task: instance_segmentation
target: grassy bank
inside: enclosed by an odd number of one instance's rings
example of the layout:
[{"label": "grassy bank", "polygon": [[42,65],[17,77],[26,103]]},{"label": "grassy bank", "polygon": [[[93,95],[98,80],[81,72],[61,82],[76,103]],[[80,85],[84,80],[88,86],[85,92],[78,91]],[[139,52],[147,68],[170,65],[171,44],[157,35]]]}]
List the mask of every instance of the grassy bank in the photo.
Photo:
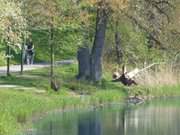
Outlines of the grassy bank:
[{"label": "grassy bank", "polygon": [[169,85],[144,86],[142,85],[130,87],[125,87],[119,83],[113,83],[111,80],[111,74],[106,72],[101,83],[93,85],[85,81],[77,81],[75,78],[77,71],[77,65],[68,65],[64,66],[56,67],[55,71],[56,77],[61,86],[61,90],[56,93],[52,91],[49,87],[49,69],[47,68],[36,70],[26,72],[24,75],[20,75],[17,73],[9,77],[0,77],[0,84],[17,85],[13,88],[0,88],[0,135],[12,135],[20,131],[24,125],[28,125],[27,124],[28,119],[38,114],[50,111],[56,109],[60,109],[79,108],[91,105],[96,106],[100,105],[104,103],[112,102],[117,101],[115,102],[121,101],[129,95],[133,95],[137,94],[143,96],[180,96],[180,85]]},{"label": "grassy bank", "polygon": [[59,82],[61,86],[61,90],[56,93],[49,89],[49,85],[48,68],[26,72],[22,77],[18,73],[8,77],[0,77],[0,84],[17,85],[13,88],[0,88],[0,135],[12,135],[18,132],[23,126],[27,124],[27,120],[37,114],[47,112],[51,110],[58,109],[79,108],[91,105],[96,106],[100,105],[104,103],[116,101],[122,101],[126,96],[125,90],[122,85],[112,83],[112,82],[107,79],[103,79],[102,84],[93,85],[83,81],[78,81],[74,78],[77,72],[77,69],[75,65],[70,66],[56,67],[56,77]]},{"label": "grassy bank", "polygon": [[106,102],[118,101],[122,100],[123,94],[119,91],[107,91],[97,92],[93,94],[86,98],[67,92],[61,91],[61,92],[57,94],[49,93],[38,93],[35,91],[31,91],[11,90],[7,89],[5,90],[0,90],[0,135],[12,135],[17,132],[20,131],[21,127],[27,122],[28,118],[34,117],[33,116],[37,113],[43,113],[57,108],[62,109],[75,108],[79,108],[90,105],[97,105]]},{"label": "grassy bank", "polygon": [[152,86],[146,87],[148,86],[137,86],[129,88],[127,88],[128,94],[129,95],[133,96],[136,95],[142,96],[142,97],[146,98],[150,97],[148,98],[155,97],[171,97],[180,96],[180,85],[178,84],[174,85],[166,85]]}]

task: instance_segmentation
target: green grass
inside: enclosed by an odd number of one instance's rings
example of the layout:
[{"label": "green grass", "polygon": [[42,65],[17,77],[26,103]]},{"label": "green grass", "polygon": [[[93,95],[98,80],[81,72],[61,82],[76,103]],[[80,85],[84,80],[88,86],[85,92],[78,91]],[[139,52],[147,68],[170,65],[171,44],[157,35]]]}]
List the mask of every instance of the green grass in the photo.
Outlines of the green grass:
[{"label": "green grass", "polygon": [[163,85],[155,86],[148,87],[144,86],[137,86],[130,88],[127,89],[129,94],[129,95],[133,95],[138,94],[144,96],[159,97],[169,97],[180,96],[180,84],[175,84],[177,85],[168,85],[170,86],[166,85],[162,86]]},{"label": "green grass", "polygon": [[[77,70],[77,65],[73,64],[75,65],[68,65],[60,66],[55,68],[55,77],[60,84],[61,88],[61,89],[70,90],[74,91],[78,93],[90,94],[96,91],[103,90],[122,90],[124,89],[123,85],[120,85],[120,83],[115,83],[111,82],[111,80],[112,78],[106,75],[102,80],[100,84],[93,85],[86,81],[77,81],[75,77],[78,71]],[[34,87],[40,89],[50,90],[49,85],[50,84],[49,79],[49,68],[45,68],[43,69],[36,70],[25,72],[25,74],[23,75],[19,75],[18,73],[14,74],[9,77],[3,76],[5,77],[0,77],[0,84],[5,84],[16,85],[26,87]]]},{"label": "green grass", "polygon": [[[27,125],[28,119],[33,117],[34,115],[50,111],[56,109],[60,109],[79,108],[92,105],[96,106],[101,105],[105,103],[122,101],[126,95],[124,91],[123,86],[115,83],[110,82],[106,77],[100,84],[94,85],[88,83],[84,81],[78,81],[74,78],[77,72],[77,68],[76,65],[71,65],[69,66],[65,66],[57,67],[55,71],[57,80],[59,81],[61,86],[61,90],[56,93],[52,91],[49,87],[49,69],[47,68],[27,72],[22,76],[17,73],[9,77],[4,77],[6,76],[0,78],[0,84],[18,85],[18,88],[3,88],[5,89],[0,88],[0,117],[0,131],[0,135],[12,135],[18,132],[22,129],[23,125]],[[22,89],[24,88],[30,88],[28,89]],[[45,90],[40,92],[39,90]],[[79,96],[83,94],[84,96]]]},{"label": "green grass", "polygon": [[63,108],[66,106],[74,105],[73,106],[80,104],[80,100],[79,98],[71,97],[67,94],[65,93],[61,95],[55,94],[51,94],[47,93],[41,94],[29,91],[25,91],[11,90],[7,89],[5,90],[0,90],[0,116],[1,114],[0,121],[0,135],[11,135],[19,130],[21,126],[27,122],[28,118],[32,117],[34,114],[51,110],[55,108]]},{"label": "green grass", "polygon": [[84,98],[74,95],[74,96],[67,92],[63,91],[60,92],[56,94],[54,93],[37,93],[34,91],[25,91],[9,89],[0,90],[0,135],[14,135],[12,134],[19,132],[21,128],[22,129],[23,125],[27,123],[28,119],[33,117],[36,114],[42,113],[55,109],[63,109],[87,107],[87,106],[94,105],[98,106],[99,104],[106,103],[112,101],[117,101],[115,102],[122,100],[123,96],[123,94],[119,91],[107,91],[97,92]]},{"label": "green grass", "polygon": [[12,135],[22,130],[23,126],[27,124],[29,119],[39,114],[50,111],[56,109],[82,108],[87,107],[92,105],[97,106],[111,102],[120,102],[129,95],[139,94],[143,96],[158,96],[156,97],[165,96],[180,96],[180,85],[174,86],[163,86],[149,87],[141,86],[125,87],[119,83],[113,83],[111,80],[111,74],[106,71],[100,84],[93,85],[89,82],[83,81],[76,81],[75,77],[77,73],[77,65],[63,65],[55,68],[55,74],[58,81],[60,83],[61,89],[59,92],[54,92],[50,89],[49,84],[49,68],[47,68],[25,72],[22,76],[17,73],[12,75],[9,77],[0,77],[0,84],[16,85],[19,87],[10,89],[8,88],[0,89],[0,135]]}]

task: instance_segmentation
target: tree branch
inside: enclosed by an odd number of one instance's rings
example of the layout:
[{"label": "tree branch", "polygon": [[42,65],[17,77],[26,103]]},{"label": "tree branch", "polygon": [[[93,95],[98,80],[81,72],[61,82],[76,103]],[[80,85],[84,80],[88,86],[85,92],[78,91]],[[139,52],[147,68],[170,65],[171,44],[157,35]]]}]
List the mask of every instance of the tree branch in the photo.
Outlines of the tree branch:
[{"label": "tree branch", "polygon": [[164,15],[167,19],[168,23],[170,23],[170,18],[166,12],[165,12],[159,7],[154,3],[151,4],[157,9],[160,14]]},{"label": "tree branch", "polygon": [[166,12],[160,7],[159,8],[159,4],[162,4],[167,1],[162,1],[158,2],[154,0],[144,0],[153,6],[155,8],[156,8],[159,13],[163,15],[167,18],[168,23],[170,23],[170,18]]},{"label": "tree branch", "polygon": [[156,42],[156,43],[160,45],[160,48],[158,49],[165,50],[169,49],[163,46],[168,46],[166,45],[160,41],[152,34],[151,33],[148,29],[148,28],[142,25],[136,18],[132,16],[127,13],[126,14],[123,10],[122,13],[136,24],[139,28],[148,33],[152,40]]},{"label": "tree branch", "polygon": [[156,5],[165,4],[171,7],[171,8],[175,8],[174,7],[169,1],[165,0],[160,0],[162,1],[154,1]]}]

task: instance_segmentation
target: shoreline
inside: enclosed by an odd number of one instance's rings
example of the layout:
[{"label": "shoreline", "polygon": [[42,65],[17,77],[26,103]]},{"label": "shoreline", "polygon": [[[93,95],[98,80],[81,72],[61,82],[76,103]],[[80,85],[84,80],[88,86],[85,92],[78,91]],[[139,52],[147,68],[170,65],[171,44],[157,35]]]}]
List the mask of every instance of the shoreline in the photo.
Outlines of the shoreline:
[{"label": "shoreline", "polygon": [[[31,120],[36,117],[41,116],[42,113],[46,114],[55,110],[61,110],[61,111],[70,109],[79,108],[83,108],[91,106],[100,106],[104,104],[117,101],[118,102],[122,102],[124,97],[120,94],[122,93],[118,91],[104,91],[98,92],[90,96],[83,98],[79,96],[76,96],[68,95],[68,92],[64,92],[59,93],[59,95],[51,93],[50,94],[46,93],[41,94],[33,93],[25,91],[24,92],[16,90],[12,91],[13,90],[0,90],[0,96],[3,97],[8,97],[6,98],[8,99],[4,98],[4,102],[6,102],[6,104],[0,104],[0,106],[2,110],[0,110],[0,115],[3,116],[3,120],[1,116],[0,121],[0,135],[11,135],[19,133],[25,128],[27,128],[30,124],[31,126]],[[10,100],[9,97],[13,97]],[[11,112],[8,115],[7,112]],[[108,97],[107,99],[107,95],[109,95]]]},{"label": "shoreline", "polygon": [[[0,88],[0,135],[13,135],[22,131],[24,127],[29,127],[32,125],[29,123],[25,123],[29,121],[36,115],[46,112],[52,111],[58,109],[62,110],[70,108],[83,108],[89,106],[88,105],[101,107],[103,103],[104,104],[114,102],[124,102],[129,96],[133,96],[137,95],[141,97],[157,97],[176,96],[180,96],[180,84],[169,86],[156,86],[152,87],[144,86],[136,86],[128,87],[124,86],[119,83],[112,83],[110,79],[111,79],[110,74],[106,74],[103,79],[102,84],[94,85],[90,84],[85,81],[77,81],[74,77],[77,72],[77,65],[73,65],[69,66],[64,66],[56,68],[56,72],[58,75],[58,79],[61,83],[61,90],[58,92],[53,92],[49,87],[48,68],[26,72],[25,76],[15,75],[8,77],[4,77],[0,79],[0,84],[7,84],[21,86],[28,89],[16,88]],[[46,92],[36,92],[40,90],[44,90]],[[35,89],[29,89],[33,87]],[[89,95],[87,96],[81,96],[83,95]]]},{"label": "shoreline", "polygon": [[[14,110],[15,114],[12,113],[11,119],[10,121],[6,121],[7,123],[4,127],[0,126],[0,134],[5,135],[13,135],[13,133],[21,133],[25,129],[30,128],[33,120],[37,120],[43,116],[44,114],[48,116],[48,113],[56,111],[61,112],[65,111],[65,112],[70,109],[74,109],[89,108],[89,106],[93,108],[100,108],[107,104],[114,102],[118,102],[121,103],[125,102],[128,98],[129,95],[124,94],[123,96],[122,90],[112,90],[110,91],[106,90],[102,91],[98,91],[94,93],[91,95],[86,96],[78,95],[72,95],[72,93],[66,91],[62,91],[57,94],[58,93],[36,93],[24,91],[24,92],[16,90],[15,91],[9,90],[3,91],[5,90],[0,90],[0,93],[2,97],[8,96],[10,97],[17,96],[17,98],[13,99],[14,98],[10,99],[13,100],[8,103],[9,105],[10,106],[6,106],[1,104],[0,107],[4,106],[4,108],[9,108],[15,105],[16,105],[17,110]],[[159,96],[154,96],[151,100],[155,98],[162,97],[168,97],[166,94],[166,96],[162,95],[161,96],[157,95]],[[16,103],[21,102],[20,106]],[[5,99],[4,102],[8,100],[9,99]],[[172,97],[170,93],[169,97],[171,97]],[[8,125],[12,125],[9,128]],[[7,132],[6,129],[10,129]],[[180,93],[176,96],[180,95]]]}]

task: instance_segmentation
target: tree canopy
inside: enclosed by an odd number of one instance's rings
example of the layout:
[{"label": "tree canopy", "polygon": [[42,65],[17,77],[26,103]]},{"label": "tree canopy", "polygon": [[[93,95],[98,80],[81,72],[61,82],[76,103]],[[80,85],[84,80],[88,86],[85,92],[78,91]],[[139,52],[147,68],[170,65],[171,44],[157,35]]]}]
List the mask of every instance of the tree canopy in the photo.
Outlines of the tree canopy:
[{"label": "tree canopy", "polygon": [[22,41],[22,37],[23,33],[25,30],[26,24],[26,20],[24,19],[21,7],[21,3],[19,3],[9,0],[0,0],[0,31],[1,39],[7,42],[9,42],[9,45],[15,45],[20,47],[20,45]]},{"label": "tree canopy", "polygon": [[[131,1],[127,0],[22,0],[1,0],[0,9],[0,27],[1,45],[8,41],[13,48],[21,43],[22,43],[23,33],[28,30],[35,43],[37,51],[36,59],[41,60],[45,59],[49,61],[49,54],[44,50],[49,50],[47,43],[48,43],[48,30],[51,26],[55,29],[54,34],[55,53],[56,58],[68,58],[76,56],[77,47],[82,46],[86,43],[90,48],[94,45],[97,21],[97,10],[102,9],[107,16],[107,23],[105,39],[105,48],[102,52],[104,59],[108,59],[114,62],[116,49],[115,44],[116,44],[115,35],[119,34],[120,47],[123,58],[122,63],[128,63],[133,64],[155,61],[161,61],[173,58],[179,51],[180,32],[179,29],[179,0],[146,0],[142,1],[136,0]],[[99,23],[101,23],[100,19]]]}]

